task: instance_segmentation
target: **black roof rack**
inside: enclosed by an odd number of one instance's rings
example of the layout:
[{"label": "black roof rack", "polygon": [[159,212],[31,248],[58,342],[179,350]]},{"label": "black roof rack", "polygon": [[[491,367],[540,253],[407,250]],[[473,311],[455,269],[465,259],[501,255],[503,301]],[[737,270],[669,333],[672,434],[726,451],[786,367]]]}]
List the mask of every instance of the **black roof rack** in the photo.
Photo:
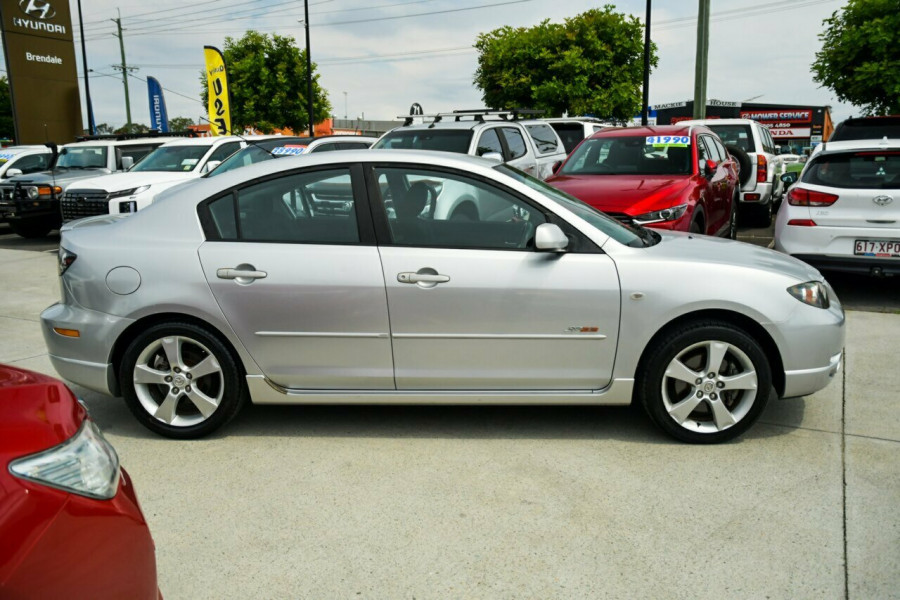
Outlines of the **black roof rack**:
[{"label": "black roof rack", "polygon": [[397,117],[404,119],[404,126],[408,126],[414,123],[414,118],[420,118],[424,120],[431,119],[433,124],[439,122],[445,118],[452,118],[454,121],[459,122],[467,118],[480,123],[485,122],[485,116],[497,120],[508,121],[510,120],[515,121],[525,118],[532,118],[542,114],[544,111],[528,109],[494,109],[482,108],[480,109],[455,110],[448,113],[440,113],[425,115],[402,115]]},{"label": "black roof rack", "polygon": [[76,141],[80,142],[87,141],[94,141],[107,140],[118,141],[149,138],[164,137],[199,137],[197,133],[189,130],[187,131],[162,133],[158,131],[153,131],[142,133],[103,134],[93,135],[84,135],[76,137]]}]

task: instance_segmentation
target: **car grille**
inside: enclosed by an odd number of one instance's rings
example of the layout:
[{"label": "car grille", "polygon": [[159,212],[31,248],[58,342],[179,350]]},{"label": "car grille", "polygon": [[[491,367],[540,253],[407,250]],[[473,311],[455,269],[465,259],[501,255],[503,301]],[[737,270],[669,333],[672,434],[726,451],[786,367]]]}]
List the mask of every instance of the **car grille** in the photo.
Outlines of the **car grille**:
[{"label": "car grille", "polygon": [[64,195],[61,202],[61,209],[63,221],[67,221],[90,216],[109,214],[108,193],[102,191],[88,190],[68,190]]}]

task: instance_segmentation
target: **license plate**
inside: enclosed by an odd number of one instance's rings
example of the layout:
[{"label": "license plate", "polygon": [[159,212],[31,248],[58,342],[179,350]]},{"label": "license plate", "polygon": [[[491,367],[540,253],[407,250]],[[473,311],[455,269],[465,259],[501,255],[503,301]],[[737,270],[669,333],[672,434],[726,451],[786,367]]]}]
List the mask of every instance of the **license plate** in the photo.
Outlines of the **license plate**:
[{"label": "license plate", "polygon": [[877,257],[900,257],[900,240],[855,240],[854,255]]}]

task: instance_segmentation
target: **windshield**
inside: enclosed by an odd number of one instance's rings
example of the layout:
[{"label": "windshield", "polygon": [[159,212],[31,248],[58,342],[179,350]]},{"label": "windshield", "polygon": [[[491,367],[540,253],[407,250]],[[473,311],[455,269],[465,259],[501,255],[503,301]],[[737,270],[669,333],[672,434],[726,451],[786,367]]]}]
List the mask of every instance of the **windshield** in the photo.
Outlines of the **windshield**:
[{"label": "windshield", "polygon": [[239,168],[279,157],[259,147],[255,146],[248,146],[231,155],[221,163],[217,167],[207,174],[207,177],[212,177]]},{"label": "windshield", "polygon": [[60,152],[56,167],[60,167],[73,169],[86,168],[105,168],[107,165],[107,158],[108,146],[79,146],[77,147],[64,147]]},{"label": "windshield", "polygon": [[421,129],[411,130],[395,129],[384,136],[373,145],[372,149],[407,149],[441,151],[467,154],[473,134],[472,130],[467,129],[439,130]]},{"label": "windshield", "polygon": [[[552,186],[507,165],[499,165],[494,168],[539,192],[545,197],[573,213],[597,229],[624,245],[639,247],[644,246],[646,241],[650,239],[642,232],[640,227],[631,227],[627,226],[579,200]],[[652,245],[655,241],[645,244]]]},{"label": "windshield", "polygon": [[838,188],[857,189],[900,189],[900,151],[874,150],[820,155],[803,171],[802,182]]},{"label": "windshield", "polygon": [[626,136],[589,138],[578,146],[558,173],[564,175],[687,175],[691,173],[690,136]]},{"label": "windshield", "polygon": [[723,144],[733,145],[747,152],[755,152],[751,128],[749,125],[707,125],[707,127],[719,136]]},{"label": "windshield", "polygon": [[153,171],[162,172],[184,172],[193,170],[199,163],[200,159],[208,152],[212,145],[184,145],[162,146],[152,151],[133,167],[130,171],[139,172]]}]

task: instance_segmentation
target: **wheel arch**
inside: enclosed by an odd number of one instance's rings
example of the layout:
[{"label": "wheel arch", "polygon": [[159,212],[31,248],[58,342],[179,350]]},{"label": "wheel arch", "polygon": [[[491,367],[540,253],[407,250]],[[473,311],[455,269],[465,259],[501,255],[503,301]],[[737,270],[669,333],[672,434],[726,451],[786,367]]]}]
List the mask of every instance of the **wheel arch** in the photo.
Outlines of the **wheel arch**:
[{"label": "wheel arch", "polygon": [[647,367],[647,360],[651,350],[657,346],[662,338],[674,330],[681,327],[694,322],[711,319],[720,320],[740,328],[758,342],[769,361],[772,374],[772,383],[779,396],[783,395],[785,388],[785,374],[781,354],[775,341],[769,334],[758,322],[747,316],[737,312],[723,309],[706,309],[681,315],[673,319],[661,327],[649,340],[641,354],[635,373],[636,378],[642,377]]},{"label": "wheel arch", "polygon": [[241,356],[230,339],[210,323],[200,318],[184,313],[170,312],[148,315],[137,320],[126,328],[119,336],[113,345],[110,357],[110,361],[113,367],[113,373],[115,389],[113,390],[116,396],[121,395],[121,383],[118,378],[123,358],[128,347],[140,334],[149,328],[159,324],[177,322],[191,324],[203,328],[220,341],[228,349],[240,371],[240,375],[242,379],[246,376],[246,369]]}]

